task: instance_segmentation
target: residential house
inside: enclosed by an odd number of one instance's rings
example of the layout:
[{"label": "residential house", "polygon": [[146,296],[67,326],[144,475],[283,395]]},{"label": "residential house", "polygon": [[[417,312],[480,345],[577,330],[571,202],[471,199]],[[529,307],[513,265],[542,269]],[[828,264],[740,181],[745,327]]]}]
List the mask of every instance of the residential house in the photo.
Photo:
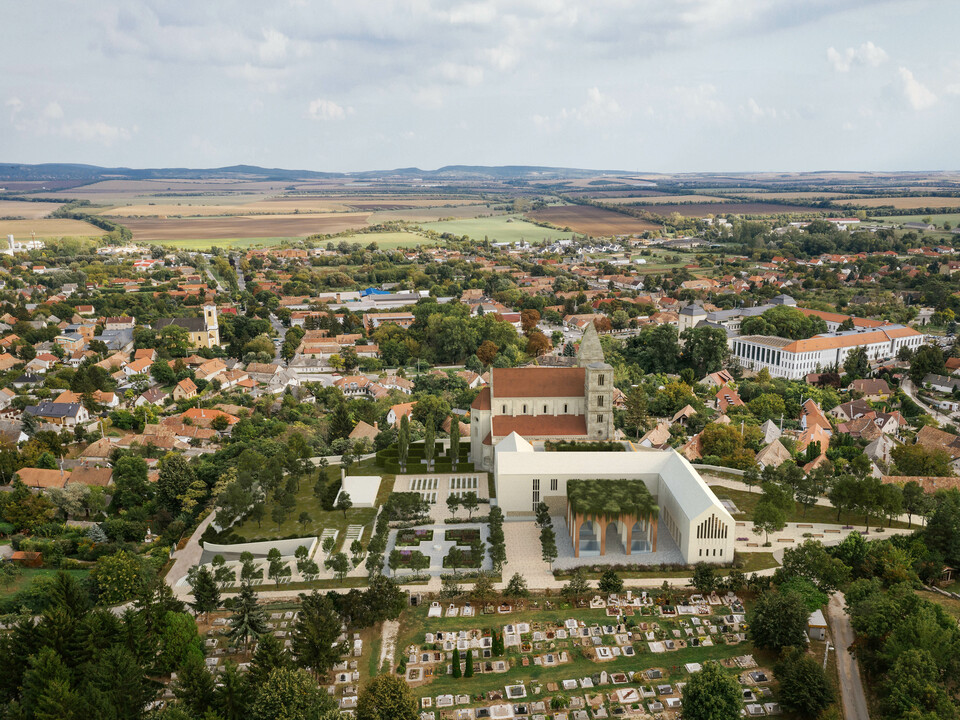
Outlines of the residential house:
[{"label": "residential house", "polygon": [[71,472],[60,469],[51,469],[31,468],[22,468],[14,473],[28,488],[40,490],[55,488],[63,488],[71,476]]},{"label": "residential house", "polygon": [[175,387],[173,391],[173,397],[174,401],[186,400],[195,397],[197,394],[197,385],[188,377],[180,381]]},{"label": "residential house", "polygon": [[955,471],[960,470],[960,437],[930,426],[925,426],[916,434],[915,443],[922,446],[928,450],[945,452],[951,457],[951,465]]},{"label": "residential house", "polygon": [[406,416],[412,420],[412,410],[416,403],[415,401],[413,402],[398,404],[391,407],[387,414],[386,420],[388,424],[394,427],[398,427],[400,422],[401,417]]},{"label": "residential house", "polygon": [[890,396],[891,392],[887,382],[882,379],[858,379],[853,381],[850,385],[851,389],[862,394],[866,400],[877,402],[886,400]]},{"label": "residential house", "polygon": [[758,466],[761,471],[767,467],[777,467],[787,461],[792,459],[790,452],[782,444],[779,439],[775,439],[759,451],[755,459]]},{"label": "residential house", "polygon": [[90,422],[89,414],[82,404],[76,403],[58,403],[46,401],[36,406],[25,406],[24,414],[34,417],[41,422],[64,427],[74,427],[79,424]]},{"label": "residential house", "polygon": [[147,390],[136,398],[134,402],[134,407],[139,407],[148,404],[160,406],[164,406],[171,395],[160,387],[155,387]]},{"label": "residential house", "polygon": [[721,411],[725,413],[728,407],[733,406],[744,406],[745,404],[736,391],[729,387],[725,386],[720,388],[716,395],[717,408]]}]

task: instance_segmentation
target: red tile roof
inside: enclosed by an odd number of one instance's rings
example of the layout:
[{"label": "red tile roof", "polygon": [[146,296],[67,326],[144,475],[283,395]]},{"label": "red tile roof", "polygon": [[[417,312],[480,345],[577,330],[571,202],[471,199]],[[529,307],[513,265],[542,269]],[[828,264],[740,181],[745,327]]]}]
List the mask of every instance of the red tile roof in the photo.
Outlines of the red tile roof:
[{"label": "red tile roof", "polygon": [[526,438],[553,436],[585,436],[587,433],[585,417],[581,415],[564,415],[554,416],[550,415],[532,416],[495,416],[492,421],[493,425],[492,433],[494,437],[505,437],[512,432],[516,432]]},{"label": "red tile roof", "polygon": [[585,370],[581,368],[528,368],[497,368],[492,371],[493,396],[497,398],[514,397],[583,397],[585,389]]},{"label": "red tile roof", "polygon": [[471,405],[471,409],[484,410],[491,410],[490,387],[483,387]]}]

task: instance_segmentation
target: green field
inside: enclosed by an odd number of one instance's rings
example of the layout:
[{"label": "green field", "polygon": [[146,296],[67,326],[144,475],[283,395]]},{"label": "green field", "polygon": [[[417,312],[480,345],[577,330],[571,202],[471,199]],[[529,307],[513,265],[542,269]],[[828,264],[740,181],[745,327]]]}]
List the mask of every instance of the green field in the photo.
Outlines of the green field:
[{"label": "green field", "polygon": [[[45,576],[52,578],[60,571],[56,569],[38,568],[24,568],[19,575],[8,585],[0,586],[0,597],[10,597],[23,590],[27,589],[37,579]],[[82,580],[85,576],[89,574],[89,570],[85,569],[65,570],[65,572],[78,580]]]},{"label": "green field", "polygon": [[[761,497],[761,493],[759,489],[752,492],[738,490],[716,485],[709,485],[718,498],[731,499],[740,511],[734,518],[739,519],[752,519],[752,515]],[[815,505],[808,508],[805,514],[801,503],[795,503],[795,511],[787,516],[787,522],[802,523],[838,524],[838,514],[836,509],[828,506]],[[864,525],[864,515],[846,512],[841,514],[839,522],[848,525]],[[871,528],[886,526],[886,521],[873,516],[871,520]],[[894,521],[890,526],[894,528],[907,528],[909,524],[898,521]]]},{"label": "green field", "polygon": [[923,222],[925,218],[929,218],[931,223],[935,225],[939,228],[943,227],[944,222],[949,222],[952,228],[957,227],[960,222],[960,213],[946,213],[944,214],[924,214],[908,215],[886,216],[869,216],[874,220],[881,222],[893,224],[900,224],[908,222]]},{"label": "green field", "polygon": [[[373,523],[377,512],[375,508],[354,508],[345,512],[324,510],[313,492],[316,475],[312,474],[300,481],[300,487],[296,494],[296,507],[279,527],[271,516],[274,504],[271,500],[266,503],[265,516],[259,525],[250,518],[233,528],[234,532],[245,539],[288,537],[297,535],[310,536],[319,536],[324,529],[332,528],[338,531],[336,550],[350,551],[348,547],[341,547],[348,525],[365,525],[362,542],[365,547],[374,532]],[[379,507],[393,489],[394,479],[392,475],[382,475],[383,479],[376,502]],[[381,474],[370,461],[352,466],[350,471],[352,475]],[[303,527],[298,521],[301,512],[308,512],[312,521]],[[328,479],[340,473],[339,465],[327,469]]]},{"label": "green field", "polygon": [[[304,241],[303,237],[265,237],[261,238],[188,239],[165,240],[157,244],[180,249],[200,251],[216,247],[228,249],[241,249],[274,247],[286,243],[296,243]],[[335,238],[331,241],[338,243],[344,240],[351,243],[365,245],[375,241],[380,249],[410,248],[420,245],[436,244],[426,237],[415,233],[392,232],[390,233],[367,233]]]},{"label": "green field", "polygon": [[422,223],[421,228],[439,233],[450,233],[457,236],[466,235],[478,241],[488,239],[492,242],[517,242],[523,240],[530,242],[572,238],[575,234],[541,227],[521,219],[517,214],[439,222]]}]

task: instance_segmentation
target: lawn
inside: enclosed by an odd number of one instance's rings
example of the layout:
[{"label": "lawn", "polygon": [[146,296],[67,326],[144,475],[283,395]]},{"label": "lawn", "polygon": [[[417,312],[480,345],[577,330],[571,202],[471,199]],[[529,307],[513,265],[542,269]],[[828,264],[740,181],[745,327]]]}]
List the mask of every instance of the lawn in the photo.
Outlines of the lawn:
[{"label": "lawn", "polygon": [[[0,597],[10,597],[23,590],[27,589],[36,579],[46,576],[54,576],[60,571],[56,569],[38,568],[24,568],[19,576],[14,579],[10,584],[6,585],[0,586]],[[89,569],[75,569],[64,571],[79,580],[81,580],[89,574]]]},{"label": "lawn", "polygon": [[[842,513],[838,522],[836,509],[828,506],[815,505],[808,508],[804,515],[804,507],[796,502],[794,512],[787,517],[787,522],[802,523],[813,523],[855,525],[864,525],[864,515],[857,513]],[[741,512],[734,518],[748,520],[752,518],[753,512],[762,495],[759,489],[753,492],[737,490],[717,485],[710,485],[712,489],[719,499],[726,498],[732,500]],[[908,528],[907,523],[894,521],[891,526],[895,528]],[[880,527],[881,521],[874,516],[871,520],[871,528]]]},{"label": "lawn", "polygon": [[[633,643],[637,653],[635,657],[622,657],[599,663],[585,656],[578,644],[565,645],[559,640],[559,649],[566,649],[571,661],[555,667],[536,666],[531,658],[539,652],[523,654],[516,647],[508,649],[503,659],[515,662],[506,673],[478,674],[471,678],[456,679],[449,675],[439,675],[426,684],[413,688],[414,694],[419,697],[453,693],[468,693],[473,696],[492,690],[502,690],[506,684],[525,682],[530,700],[532,684],[540,683],[544,685],[541,697],[553,695],[546,690],[545,683],[590,676],[605,669],[608,673],[634,671],[657,667],[661,668],[670,682],[687,679],[683,665],[689,662],[704,662],[755,653],[749,642],[732,645],[718,644],[711,647],[691,647],[661,654],[650,653],[644,641]],[[427,605],[409,609],[402,615],[397,647],[423,646],[426,632],[496,628],[501,631],[504,625],[523,622],[547,624],[562,623],[572,616],[587,623],[608,624],[613,620],[603,610],[575,609],[556,598],[548,598],[558,606],[550,609],[528,609],[504,615],[485,615],[473,618],[427,618]],[[662,618],[638,615],[632,618],[638,622],[658,621],[665,627],[680,627],[673,618]],[[530,655],[530,665],[524,668],[519,659],[525,655]]]},{"label": "lawn", "polygon": [[458,236],[467,235],[477,241],[489,240],[493,242],[518,242],[522,240],[533,242],[544,240],[567,239],[574,237],[572,233],[540,227],[524,220],[517,215],[501,215],[488,217],[438,222],[424,223],[420,226],[426,230],[432,230],[438,233],[448,233]]},{"label": "lawn", "polygon": [[[258,247],[272,247],[287,243],[301,243],[304,237],[260,237],[254,238],[191,239],[162,240],[159,244],[180,249],[193,250],[206,250],[216,247],[227,249],[242,249]],[[406,248],[437,244],[425,236],[411,232],[389,232],[387,233],[367,233],[331,238],[331,242],[338,243],[342,241],[363,245],[367,245],[375,241],[380,249]]]},{"label": "lawn", "polygon": [[[726,576],[734,569],[738,569],[745,573],[750,573],[779,566],[772,552],[760,552],[742,553],[738,552],[735,558],[744,565],[740,568],[717,568],[716,576]],[[686,569],[674,570],[666,570],[652,569],[648,571],[629,571],[617,572],[622,579],[673,578],[687,577],[691,576],[691,571]],[[598,572],[586,572],[586,578],[593,580],[597,580],[603,575],[603,571]],[[565,580],[570,576],[567,574],[555,576],[560,580]]]},{"label": "lawn", "polygon": [[888,216],[871,216],[872,219],[886,223],[897,224],[901,224],[909,222],[923,222],[927,217],[932,224],[939,228],[943,227],[944,222],[949,222],[952,228],[957,227],[960,222],[960,213],[954,213],[934,214],[929,214],[906,215]]},{"label": "lawn", "polygon": [[[267,502],[265,516],[259,526],[254,520],[248,519],[234,528],[234,532],[248,540],[259,538],[280,538],[300,535],[307,536],[320,535],[324,529],[331,528],[338,530],[337,548],[347,552],[350,548],[341,546],[348,525],[365,525],[361,543],[365,546],[373,533],[376,508],[354,508],[346,512],[325,510],[313,493],[316,475],[312,474],[300,482],[300,487],[296,494],[296,506],[279,527],[272,519],[273,502]],[[393,489],[394,476],[384,474],[376,502],[381,505]],[[364,475],[381,474],[370,461],[352,466],[350,473]],[[308,512],[312,521],[304,527],[298,522],[301,512]],[[325,470],[330,481],[341,471],[338,465]]]},{"label": "lawn", "polygon": [[916,593],[921,597],[944,608],[948,613],[956,618],[960,621],[960,600],[958,600],[940,595],[940,594],[925,590],[920,590]]},{"label": "lawn", "polygon": [[432,240],[426,236],[415,232],[386,232],[382,233],[363,233],[333,238],[329,241],[336,244],[343,240],[365,246],[374,241],[380,249],[386,250],[400,248],[410,248],[418,246],[432,246],[437,244],[437,240]]}]

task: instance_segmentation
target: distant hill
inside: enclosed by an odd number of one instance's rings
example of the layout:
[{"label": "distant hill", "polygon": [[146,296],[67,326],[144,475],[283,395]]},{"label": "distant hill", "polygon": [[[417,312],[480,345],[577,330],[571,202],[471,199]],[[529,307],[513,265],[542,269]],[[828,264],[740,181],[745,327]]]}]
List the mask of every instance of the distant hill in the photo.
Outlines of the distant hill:
[{"label": "distant hill", "polygon": [[23,164],[0,163],[0,182],[31,182],[65,180],[91,182],[110,179],[145,180],[154,179],[248,179],[290,181],[329,178],[416,178],[431,179],[486,178],[495,180],[585,178],[602,174],[619,176],[629,174],[625,172],[534,166],[476,166],[452,165],[433,170],[424,170],[414,167],[389,170],[337,173],[262,167],[246,165],[202,169],[188,168],[108,168],[90,165],[54,163],[30,165]]}]

